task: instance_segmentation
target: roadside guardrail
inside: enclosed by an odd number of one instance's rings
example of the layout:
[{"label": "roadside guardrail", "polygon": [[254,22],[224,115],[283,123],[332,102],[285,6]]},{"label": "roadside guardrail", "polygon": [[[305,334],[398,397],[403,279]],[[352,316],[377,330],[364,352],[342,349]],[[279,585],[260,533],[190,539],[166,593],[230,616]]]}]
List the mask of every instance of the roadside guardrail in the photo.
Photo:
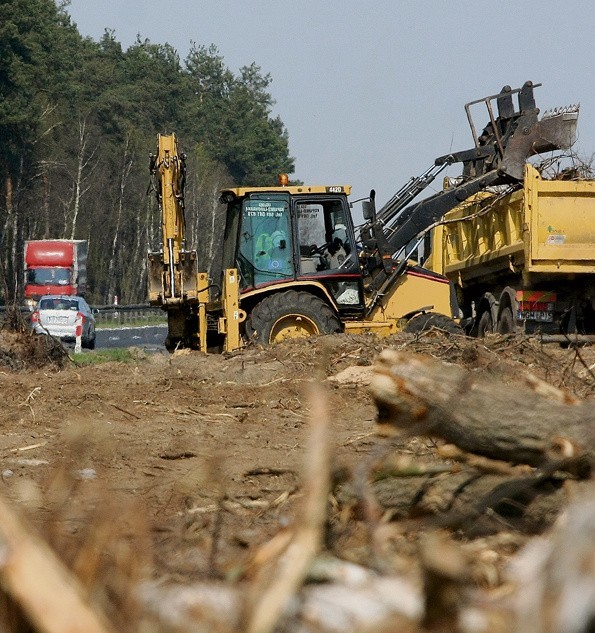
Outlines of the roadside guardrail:
[{"label": "roadside guardrail", "polygon": [[158,308],[149,306],[148,304],[140,304],[136,305],[126,305],[91,306],[96,311],[95,316],[97,327],[111,327],[154,325],[167,323],[167,316],[165,312]]},{"label": "roadside guardrail", "polygon": [[[134,305],[113,305],[91,306],[94,311],[97,327],[119,327],[166,324],[167,320],[167,316],[165,312],[158,308],[150,306],[147,304],[136,304]],[[19,308],[25,318],[32,312],[26,306]],[[0,323],[3,321],[6,310],[6,306],[0,306]]]}]

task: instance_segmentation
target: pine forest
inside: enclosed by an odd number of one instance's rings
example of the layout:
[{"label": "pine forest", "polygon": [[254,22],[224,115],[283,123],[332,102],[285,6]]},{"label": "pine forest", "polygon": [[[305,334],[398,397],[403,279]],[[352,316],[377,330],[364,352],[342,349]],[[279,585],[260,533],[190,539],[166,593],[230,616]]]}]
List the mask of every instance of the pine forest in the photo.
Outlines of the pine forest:
[{"label": "pine forest", "polygon": [[254,62],[234,71],[228,68],[216,45],[192,44],[184,60],[172,46],[139,39],[126,50],[107,29],[99,42],[81,35],[67,12],[67,4],[46,0],[3,0],[0,4],[0,275],[0,303],[20,300],[23,282],[23,249],[26,239],[88,239],[88,302],[105,306],[117,295],[122,303],[133,304],[146,302],[146,252],[160,248],[160,217],[156,198],[149,190],[149,154],[156,151],[157,135],[175,132],[187,159],[186,206],[187,241],[207,266],[217,257],[223,207],[218,201],[219,189],[230,186],[274,184],[279,173],[293,173],[295,160],[289,155],[287,130],[279,117],[272,114],[274,102],[270,92],[271,78]]}]

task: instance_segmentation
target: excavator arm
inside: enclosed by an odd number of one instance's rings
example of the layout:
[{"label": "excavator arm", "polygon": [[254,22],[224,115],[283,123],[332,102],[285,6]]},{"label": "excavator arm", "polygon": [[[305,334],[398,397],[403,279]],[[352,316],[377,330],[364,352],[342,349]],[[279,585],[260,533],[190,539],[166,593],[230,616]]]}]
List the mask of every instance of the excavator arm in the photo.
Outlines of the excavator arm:
[{"label": "excavator arm", "polygon": [[152,187],[155,192],[161,214],[162,240],[162,250],[149,253],[149,301],[154,305],[164,306],[198,301],[197,280],[197,258],[196,251],[185,250],[184,186],[186,173],[185,156],[178,152],[176,135],[158,135],[158,147],[157,154],[150,157],[150,170],[152,181]]}]

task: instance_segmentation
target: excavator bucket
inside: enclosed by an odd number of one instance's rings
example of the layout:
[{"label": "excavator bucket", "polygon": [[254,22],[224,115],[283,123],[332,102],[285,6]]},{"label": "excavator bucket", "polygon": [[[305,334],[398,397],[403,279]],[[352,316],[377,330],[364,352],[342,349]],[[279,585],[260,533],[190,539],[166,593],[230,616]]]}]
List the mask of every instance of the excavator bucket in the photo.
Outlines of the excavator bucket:
[{"label": "excavator bucket", "polygon": [[502,172],[517,180],[522,180],[524,172],[524,164],[530,156],[558,150],[567,150],[575,143],[578,114],[578,106],[571,106],[546,113],[541,120],[535,122],[529,127],[518,127],[506,146],[500,168]]},{"label": "excavator bucket", "polygon": [[[465,108],[473,137],[475,147],[436,158],[433,166],[417,178],[411,179],[377,214],[377,222],[362,230],[375,233],[373,239],[362,233],[363,240],[368,239],[386,255],[395,256],[403,262],[407,259],[399,255],[412,241],[421,239],[431,226],[458,204],[488,187],[523,182],[524,168],[529,157],[547,152],[569,149],[575,141],[579,106],[575,105],[546,112],[540,120],[534,97],[534,88],[540,86],[527,81],[519,90],[504,86],[500,93],[465,104]],[[439,171],[454,163],[463,163],[463,173],[453,184],[420,202],[406,205],[430,184]],[[476,130],[471,113],[471,106],[482,105],[487,109],[490,120],[479,135]]]},{"label": "excavator bucket", "polygon": [[156,305],[176,304],[182,302],[196,302],[198,298],[197,265],[197,256],[196,251],[180,251],[178,262],[170,272],[170,265],[164,261],[164,254],[160,252],[153,252],[148,254],[148,280],[149,302]]},{"label": "excavator bucket", "polygon": [[[466,104],[465,108],[475,143],[475,148],[453,155],[455,161],[464,162],[464,175],[471,177],[480,176],[496,169],[504,179],[523,180],[525,161],[531,156],[552,151],[569,149],[575,141],[579,106],[574,105],[547,112],[539,119],[539,110],[536,106],[534,96],[534,88],[540,85],[527,82],[519,89],[514,90],[505,85],[499,94],[486,97]],[[489,122],[478,137],[472,118],[470,107],[481,103],[485,104],[489,115]],[[517,95],[518,109],[514,104],[513,95]],[[492,104],[495,100],[497,108],[497,117]]]}]

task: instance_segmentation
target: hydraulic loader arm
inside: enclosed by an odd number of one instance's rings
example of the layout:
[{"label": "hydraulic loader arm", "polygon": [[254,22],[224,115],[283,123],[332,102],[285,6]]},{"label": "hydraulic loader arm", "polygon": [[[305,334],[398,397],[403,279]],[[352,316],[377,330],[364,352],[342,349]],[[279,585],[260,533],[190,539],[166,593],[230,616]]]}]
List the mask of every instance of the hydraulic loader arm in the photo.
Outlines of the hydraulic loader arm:
[{"label": "hydraulic loader arm", "polygon": [[488,187],[496,184],[502,179],[497,169],[483,175],[479,176],[451,189],[444,190],[404,210],[400,217],[400,223],[393,229],[388,230],[386,239],[392,253],[397,253],[424,231],[437,222],[449,211],[468,198]]},{"label": "hydraulic loader arm", "polygon": [[[396,254],[421,233],[438,221],[442,216],[469,197],[490,186],[521,183],[523,178],[525,161],[531,156],[551,151],[570,148],[576,139],[576,125],[578,114],[578,106],[570,106],[548,112],[539,120],[539,110],[536,106],[533,91],[538,85],[527,82],[519,89],[514,90],[505,85],[501,92],[466,104],[465,108],[474,140],[474,147],[468,150],[449,154],[436,159],[434,169],[427,170],[422,176],[412,181],[415,196],[424,189],[441,169],[456,162],[463,163],[463,172],[458,184],[417,203],[406,206],[400,202],[408,197],[398,193],[378,213],[371,232],[375,234],[377,245],[381,246],[383,258]],[[490,118],[480,135],[476,132],[470,110],[475,104],[485,104]],[[518,105],[515,109],[513,95],[517,95]],[[497,117],[494,112],[493,101],[497,108]]]}]

